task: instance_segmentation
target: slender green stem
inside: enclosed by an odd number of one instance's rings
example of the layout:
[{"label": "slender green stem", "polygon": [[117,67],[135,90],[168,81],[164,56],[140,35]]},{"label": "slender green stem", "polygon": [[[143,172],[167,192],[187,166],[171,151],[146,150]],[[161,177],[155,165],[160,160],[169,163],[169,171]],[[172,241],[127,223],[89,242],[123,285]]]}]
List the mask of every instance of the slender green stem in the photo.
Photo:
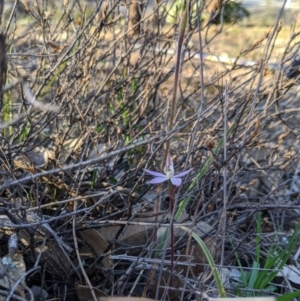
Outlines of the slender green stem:
[{"label": "slender green stem", "polygon": [[170,267],[171,273],[170,283],[170,287],[172,287],[173,270],[174,266],[174,220],[173,216],[175,200],[175,187],[169,181],[170,200],[170,213],[171,217],[170,224],[170,240],[171,258],[171,263]]},{"label": "slender green stem", "polygon": [[[174,123],[176,107],[177,93],[179,84],[181,71],[182,53],[183,44],[185,32],[187,24],[188,16],[188,7],[187,3],[189,0],[184,1],[182,16],[177,44],[177,55],[175,69],[175,74],[171,107],[170,117],[169,124],[169,130],[173,129]],[[175,195],[175,189],[171,182],[169,184],[170,200],[170,208],[171,218],[170,222],[171,234],[170,242],[171,248],[171,264],[170,269],[173,274],[174,262],[174,216],[173,211],[174,213]],[[164,165],[166,162],[167,156],[169,152],[170,144],[170,140],[168,140],[166,146],[164,158],[163,163]],[[170,286],[172,288],[172,275],[171,273]]]}]

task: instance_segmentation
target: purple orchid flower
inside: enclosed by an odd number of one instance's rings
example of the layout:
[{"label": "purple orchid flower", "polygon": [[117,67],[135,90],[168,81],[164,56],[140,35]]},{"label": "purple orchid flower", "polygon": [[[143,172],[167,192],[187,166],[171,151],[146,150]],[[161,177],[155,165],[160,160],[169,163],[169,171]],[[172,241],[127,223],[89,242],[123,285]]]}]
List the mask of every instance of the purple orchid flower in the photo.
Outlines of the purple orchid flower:
[{"label": "purple orchid flower", "polygon": [[179,186],[183,183],[181,178],[189,173],[194,169],[192,168],[191,168],[176,175],[174,175],[174,167],[173,162],[171,158],[170,153],[168,153],[165,166],[164,169],[165,174],[145,169],[143,170],[147,173],[155,177],[148,183],[152,184],[156,184],[161,183],[165,181],[170,180],[171,182],[174,186]]}]

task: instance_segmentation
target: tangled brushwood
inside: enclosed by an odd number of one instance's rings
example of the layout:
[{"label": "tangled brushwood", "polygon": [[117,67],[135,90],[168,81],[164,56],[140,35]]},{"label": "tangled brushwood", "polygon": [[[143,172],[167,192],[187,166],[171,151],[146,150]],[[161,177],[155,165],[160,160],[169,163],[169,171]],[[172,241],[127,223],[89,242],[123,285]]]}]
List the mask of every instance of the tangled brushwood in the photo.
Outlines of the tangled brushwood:
[{"label": "tangled brushwood", "polygon": [[[297,266],[298,233],[300,184],[299,69],[299,24],[293,13],[278,9],[272,20],[261,19],[261,23],[239,3],[232,1],[168,1],[50,1],[6,1],[0,5],[1,36],[0,41],[0,136],[0,295],[7,300],[99,300],[116,296],[147,298],[159,300],[194,300],[204,296],[210,298],[225,294],[229,297],[288,296],[292,299],[298,296],[297,281],[281,274]],[[171,196],[168,189],[169,179],[175,186]],[[175,232],[170,240],[170,224]],[[155,178],[146,178],[144,170]],[[170,198],[175,208],[170,211]]]}]

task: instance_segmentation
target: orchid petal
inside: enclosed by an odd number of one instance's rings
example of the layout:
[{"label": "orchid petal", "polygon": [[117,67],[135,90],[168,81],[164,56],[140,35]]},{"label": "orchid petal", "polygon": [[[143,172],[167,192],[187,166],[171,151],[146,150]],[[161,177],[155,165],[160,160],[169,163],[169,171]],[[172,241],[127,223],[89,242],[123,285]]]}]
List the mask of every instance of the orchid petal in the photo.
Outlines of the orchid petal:
[{"label": "orchid petal", "polygon": [[161,183],[168,180],[166,177],[157,177],[153,178],[149,183],[152,184],[156,184]]},{"label": "orchid petal", "polygon": [[169,168],[174,166],[173,163],[170,153],[171,152],[168,152],[166,160],[166,167]]},{"label": "orchid petal", "polygon": [[145,172],[151,175],[158,177],[165,177],[166,179],[166,175],[161,173],[145,169],[144,170]]},{"label": "orchid petal", "polygon": [[180,186],[182,182],[181,178],[177,178],[174,177],[170,178],[170,179],[173,185],[178,186]]},{"label": "orchid petal", "polygon": [[179,178],[184,176],[191,172],[193,169],[192,167],[191,169],[184,171],[176,175],[174,175],[175,178]]}]

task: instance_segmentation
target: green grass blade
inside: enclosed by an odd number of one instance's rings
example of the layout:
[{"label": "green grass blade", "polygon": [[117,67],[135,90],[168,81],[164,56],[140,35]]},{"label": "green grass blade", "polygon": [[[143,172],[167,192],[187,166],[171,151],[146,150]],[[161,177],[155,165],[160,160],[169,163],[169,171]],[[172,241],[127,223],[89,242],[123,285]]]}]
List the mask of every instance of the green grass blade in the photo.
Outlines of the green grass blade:
[{"label": "green grass blade", "polygon": [[188,233],[191,234],[193,238],[194,238],[201,248],[208,262],[213,273],[214,278],[218,289],[219,295],[222,297],[226,297],[226,293],[223,285],[221,279],[220,275],[216,267],[212,256],[210,252],[205,244],[201,238],[195,233],[190,229],[186,227],[183,226],[179,227]]},{"label": "green grass blade", "polygon": [[260,250],[261,238],[262,228],[261,230],[262,221],[261,212],[258,213],[257,221],[256,238],[256,262],[260,263]]},{"label": "green grass blade", "polygon": [[[213,153],[208,159],[198,174],[193,180],[189,187],[188,187],[187,191],[190,192],[194,189],[198,181],[204,176],[214,160],[214,155],[216,155],[220,150],[223,145],[224,141],[225,140],[221,139],[216,146],[213,151]],[[185,208],[190,199],[190,196],[185,197],[180,203],[178,207],[178,209],[175,215],[175,220],[178,220]],[[226,134],[227,137],[229,137],[233,131],[235,127],[235,122],[228,130]]]},{"label": "green grass blade", "polygon": [[[257,279],[259,272],[260,264],[258,262],[254,261],[253,264],[251,271],[250,277],[249,281],[248,286],[247,288],[251,290],[255,288],[256,279]],[[251,295],[252,297],[252,292]]]},{"label": "green grass blade", "polygon": [[[255,289],[263,289],[272,282],[277,275],[279,269],[280,271],[289,259],[296,246],[297,243],[300,239],[300,234],[299,230],[300,224],[298,224],[295,228],[293,235],[289,238],[289,242],[287,246],[281,251],[276,247],[270,249],[265,263],[264,268],[259,274],[256,280]],[[269,271],[273,269],[275,271]]]},{"label": "green grass blade", "polygon": [[300,290],[296,291],[295,291],[291,293],[290,293],[280,296],[277,297],[277,301],[286,301],[291,300],[295,298],[300,296]]}]

